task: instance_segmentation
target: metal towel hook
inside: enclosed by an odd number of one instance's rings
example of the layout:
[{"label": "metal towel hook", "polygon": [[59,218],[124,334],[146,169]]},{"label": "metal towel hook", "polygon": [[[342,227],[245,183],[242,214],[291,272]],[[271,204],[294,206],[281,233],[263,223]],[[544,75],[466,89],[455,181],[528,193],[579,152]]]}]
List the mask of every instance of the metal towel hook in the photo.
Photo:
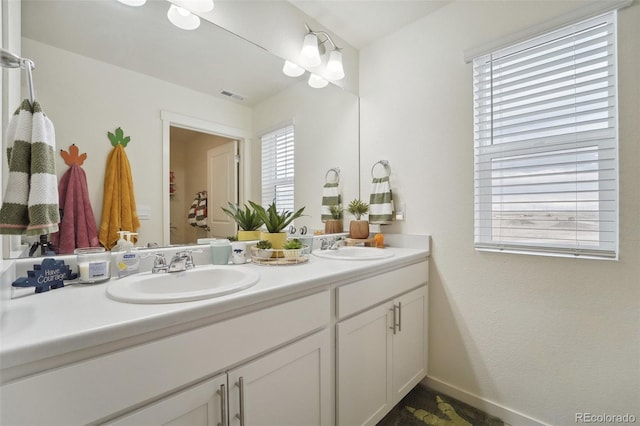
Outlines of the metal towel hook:
[{"label": "metal towel hook", "polygon": [[33,104],[35,97],[35,92],[33,82],[32,72],[35,68],[35,63],[30,59],[20,57],[5,49],[0,49],[0,65],[5,68],[23,68],[26,72],[28,93],[31,104]]},{"label": "metal towel hook", "polygon": [[[340,168],[338,167],[333,167],[326,172],[325,177],[325,183],[339,183],[340,179]],[[329,175],[333,172],[334,174],[334,180],[330,181],[329,180]]]},{"label": "metal towel hook", "polygon": [[374,163],[371,170],[371,174],[373,178],[376,178],[374,172],[377,165],[381,165],[383,167],[386,174],[379,177],[389,177],[391,173],[390,163],[386,160],[381,160],[375,163]]}]

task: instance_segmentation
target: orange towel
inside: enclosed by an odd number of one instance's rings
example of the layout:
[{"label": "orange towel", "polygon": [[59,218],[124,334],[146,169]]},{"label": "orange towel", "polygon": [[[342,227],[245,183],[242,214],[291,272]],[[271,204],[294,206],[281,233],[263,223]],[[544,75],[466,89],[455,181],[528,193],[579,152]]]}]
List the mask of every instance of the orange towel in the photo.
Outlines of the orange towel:
[{"label": "orange towel", "polygon": [[107,161],[104,185],[103,199],[102,218],[99,233],[99,241],[109,251],[117,243],[119,230],[136,232],[140,225],[135,202],[130,165],[122,144],[117,144],[112,150],[108,157]]}]

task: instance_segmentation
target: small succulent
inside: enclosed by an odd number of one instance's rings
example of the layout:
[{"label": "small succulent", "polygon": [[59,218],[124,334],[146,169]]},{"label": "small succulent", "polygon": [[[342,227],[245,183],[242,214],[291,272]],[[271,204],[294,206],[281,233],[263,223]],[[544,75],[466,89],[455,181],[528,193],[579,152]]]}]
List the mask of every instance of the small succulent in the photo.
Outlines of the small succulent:
[{"label": "small succulent", "polygon": [[302,244],[300,240],[296,238],[288,240],[287,240],[283,246],[283,249],[292,250],[296,249],[300,249],[302,248]]},{"label": "small succulent", "polygon": [[272,244],[270,241],[266,240],[261,240],[256,243],[256,248],[261,249],[270,249],[272,248]]},{"label": "small succulent", "polygon": [[338,220],[342,218],[343,209],[341,204],[337,204],[339,205],[333,205],[329,206],[329,210],[333,220]]},{"label": "small succulent", "polygon": [[237,236],[235,235],[226,237],[230,242],[237,241],[238,241]]},{"label": "small succulent", "polygon": [[367,213],[369,209],[369,205],[361,200],[359,199],[353,199],[349,204],[347,209],[349,213],[355,216],[356,220],[360,220],[362,215]]}]

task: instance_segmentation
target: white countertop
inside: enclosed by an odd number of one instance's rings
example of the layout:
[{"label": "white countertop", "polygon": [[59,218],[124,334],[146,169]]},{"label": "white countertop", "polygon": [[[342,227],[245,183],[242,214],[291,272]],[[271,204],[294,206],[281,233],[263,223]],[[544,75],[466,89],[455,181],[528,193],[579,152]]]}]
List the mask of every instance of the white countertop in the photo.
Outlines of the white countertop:
[{"label": "white countertop", "polygon": [[379,260],[334,260],[321,258],[311,255],[309,261],[303,264],[271,266],[248,264],[242,265],[260,272],[260,282],[245,290],[220,297],[198,301],[161,304],[132,304],[110,300],[105,293],[107,283],[89,285],[83,284],[68,285],[63,288],[10,300],[5,304],[0,329],[0,366],[3,370],[125,339],[200,320],[226,313],[232,315],[233,311],[244,312],[251,306],[324,287],[330,284],[344,283],[413,263],[425,260],[429,254],[429,248],[406,248],[386,247],[395,254],[391,258]]}]

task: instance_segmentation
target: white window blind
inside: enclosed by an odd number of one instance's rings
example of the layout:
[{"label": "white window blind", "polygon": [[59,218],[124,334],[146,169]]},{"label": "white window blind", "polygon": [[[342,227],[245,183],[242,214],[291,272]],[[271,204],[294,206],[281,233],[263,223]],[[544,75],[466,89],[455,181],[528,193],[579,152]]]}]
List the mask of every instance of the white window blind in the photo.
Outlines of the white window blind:
[{"label": "white window blind", "polygon": [[274,202],[279,211],[286,210],[293,211],[294,205],[294,128],[292,124],[276,130],[262,136],[262,205],[265,207]]},{"label": "white window blind", "polygon": [[481,249],[568,254],[612,258],[617,257],[618,235],[618,199],[616,41],[616,14],[612,12],[479,57],[473,60],[474,96],[475,186],[475,247]]}]

